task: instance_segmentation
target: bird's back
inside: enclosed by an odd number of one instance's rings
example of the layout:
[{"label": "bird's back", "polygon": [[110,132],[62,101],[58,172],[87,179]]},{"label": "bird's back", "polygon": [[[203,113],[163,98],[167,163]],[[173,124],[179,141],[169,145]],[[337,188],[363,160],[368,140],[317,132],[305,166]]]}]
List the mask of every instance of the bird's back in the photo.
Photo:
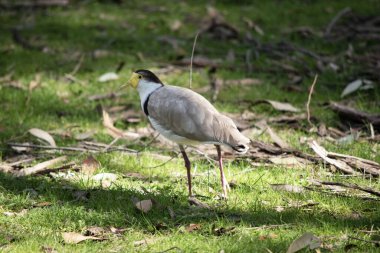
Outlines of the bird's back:
[{"label": "bird's back", "polygon": [[197,93],[185,88],[174,86],[166,85],[151,94],[148,105],[149,118],[152,119],[164,129],[171,131],[174,134],[194,141],[206,143],[225,144],[240,152],[244,152],[248,149],[247,145],[249,144],[250,140],[241,134],[232,120],[218,112],[207,99]]}]

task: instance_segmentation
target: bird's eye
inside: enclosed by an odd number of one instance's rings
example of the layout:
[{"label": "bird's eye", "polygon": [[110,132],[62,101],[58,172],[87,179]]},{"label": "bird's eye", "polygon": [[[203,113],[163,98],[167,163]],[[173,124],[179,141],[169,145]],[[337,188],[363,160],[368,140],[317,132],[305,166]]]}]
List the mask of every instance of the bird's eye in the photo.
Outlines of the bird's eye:
[{"label": "bird's eye", "polygon": [[137,77],[140,79],[143,77],[140,75]]}]

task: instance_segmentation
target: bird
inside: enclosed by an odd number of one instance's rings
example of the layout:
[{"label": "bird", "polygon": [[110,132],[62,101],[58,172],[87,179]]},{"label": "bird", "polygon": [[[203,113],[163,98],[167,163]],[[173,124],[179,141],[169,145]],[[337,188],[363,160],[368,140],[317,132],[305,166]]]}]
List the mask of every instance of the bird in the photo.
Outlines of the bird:
[{"label": "bird", "polygon": [[221,149],[221,145],[227,146],[240,154],[244,154],[248,151],[251,140],[243,135],[238,129],[232,119],[222,114],[205,98],[201,95],[189,89],[183,87],[164,84],[153,72],[145,69],[140,69],[133,72],[126,85],[132,87],[137,90],[139,95],[142,109],[154,129],[166,138],[178,144],[187,172],[188,194],[192,198],[191,168],[191,164],[184,147],[188,145],[193,146],[201,144],[211,144],[215,145],[217,153],[222,189],[224,198],[228,198],[228,192],[229,186],[223,170],[223,163]]}]

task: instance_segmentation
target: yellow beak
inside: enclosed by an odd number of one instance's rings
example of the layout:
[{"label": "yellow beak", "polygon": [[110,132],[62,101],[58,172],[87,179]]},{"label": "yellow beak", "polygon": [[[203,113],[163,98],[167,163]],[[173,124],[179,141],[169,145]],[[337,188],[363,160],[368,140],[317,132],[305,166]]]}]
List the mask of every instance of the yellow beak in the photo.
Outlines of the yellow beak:
[{"label": "yellow beak", "polygon": [[138,86],[139,80],[139,75],[136,73],[132,73],[132,75],[128,81],[127,84],[122,86],[122,87],[131,86],[134,88],[136,88]]}]

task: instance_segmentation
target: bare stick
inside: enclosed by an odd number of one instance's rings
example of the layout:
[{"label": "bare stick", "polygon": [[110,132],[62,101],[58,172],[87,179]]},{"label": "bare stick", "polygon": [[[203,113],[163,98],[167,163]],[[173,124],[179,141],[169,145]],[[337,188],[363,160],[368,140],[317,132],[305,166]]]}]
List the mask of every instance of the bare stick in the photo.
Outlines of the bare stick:
[{"label": "bare stick", "polygon": [[310,125],[313,125],[311,121],[310,120],[310,108],[311,96],[314,90],[314,87],[318,78],[318,74],[316,74],[314,78],[314,80],[311,87],[309,92],[308,99],[306,106],[307,112],[307,120]]},{"label": "bare stick", "polygon": [[191,90],[192,87],[192,74],[193,60],[195,48],[197,40],[199,33],[199,31],[198,31],[194,39],[194,41],[192,51],[190,63],[190,73],[189,86]]},{"label": "bare stick", "polygon": [[[29,144],[13,143],[8,143],[9,146],[19,147],[34,148],[51,150],[66,151],[88,152],[101,153],[102,151],[98,148],[84,147],[86,148],[74,147],[57,147],[38,145]],[[139,152],[138,151],[126,148],[117,147],[114,147],[106,151],[122,151],[130,153],[136,154]],[[103,148],[108,146],[106,145],[108,144],[104,144]]]},{"label": "bare stick", "polygon": [[347,188],[354,189],[366,192],[367,193],[372,194],[378,197],[380,197],[380,191],[367,187],[360,186],[355,184],[346,183],[336,182],[323,182],[316,181],[324,185],[331,185],[343,187]]},{"label": "bare stick", "polygon": [[323,35],[328,36],[330,34],[333,28],[339,19],[351,11],[351,9],[350,7],[346,7],[337,13],[328,25],[325,31],[325,34]]},{"label": "bare stick", "polygon": [[85,55],[86,54],[81,54],[80,58],[78,62],[71,73],[68,75],[74,76],[75,76],[75,75],[79,70],[82,65]]},{"label": "bare stick", "polygon": [[26,176],[39,173],[53,165],[59,162],[65,161],[68,158],[65,156],[60,156],[62,157],[55,158],[38,164],[32,167],[25,168],[21,170],[16,172],[15,174],[17,177],[22,176]]},{"label": "bare stick", "polygon": [[380,241],[368,240],[363,239],[351,236],[348,236],[348,238],[361,241],[369,243],[380,244]]}]

